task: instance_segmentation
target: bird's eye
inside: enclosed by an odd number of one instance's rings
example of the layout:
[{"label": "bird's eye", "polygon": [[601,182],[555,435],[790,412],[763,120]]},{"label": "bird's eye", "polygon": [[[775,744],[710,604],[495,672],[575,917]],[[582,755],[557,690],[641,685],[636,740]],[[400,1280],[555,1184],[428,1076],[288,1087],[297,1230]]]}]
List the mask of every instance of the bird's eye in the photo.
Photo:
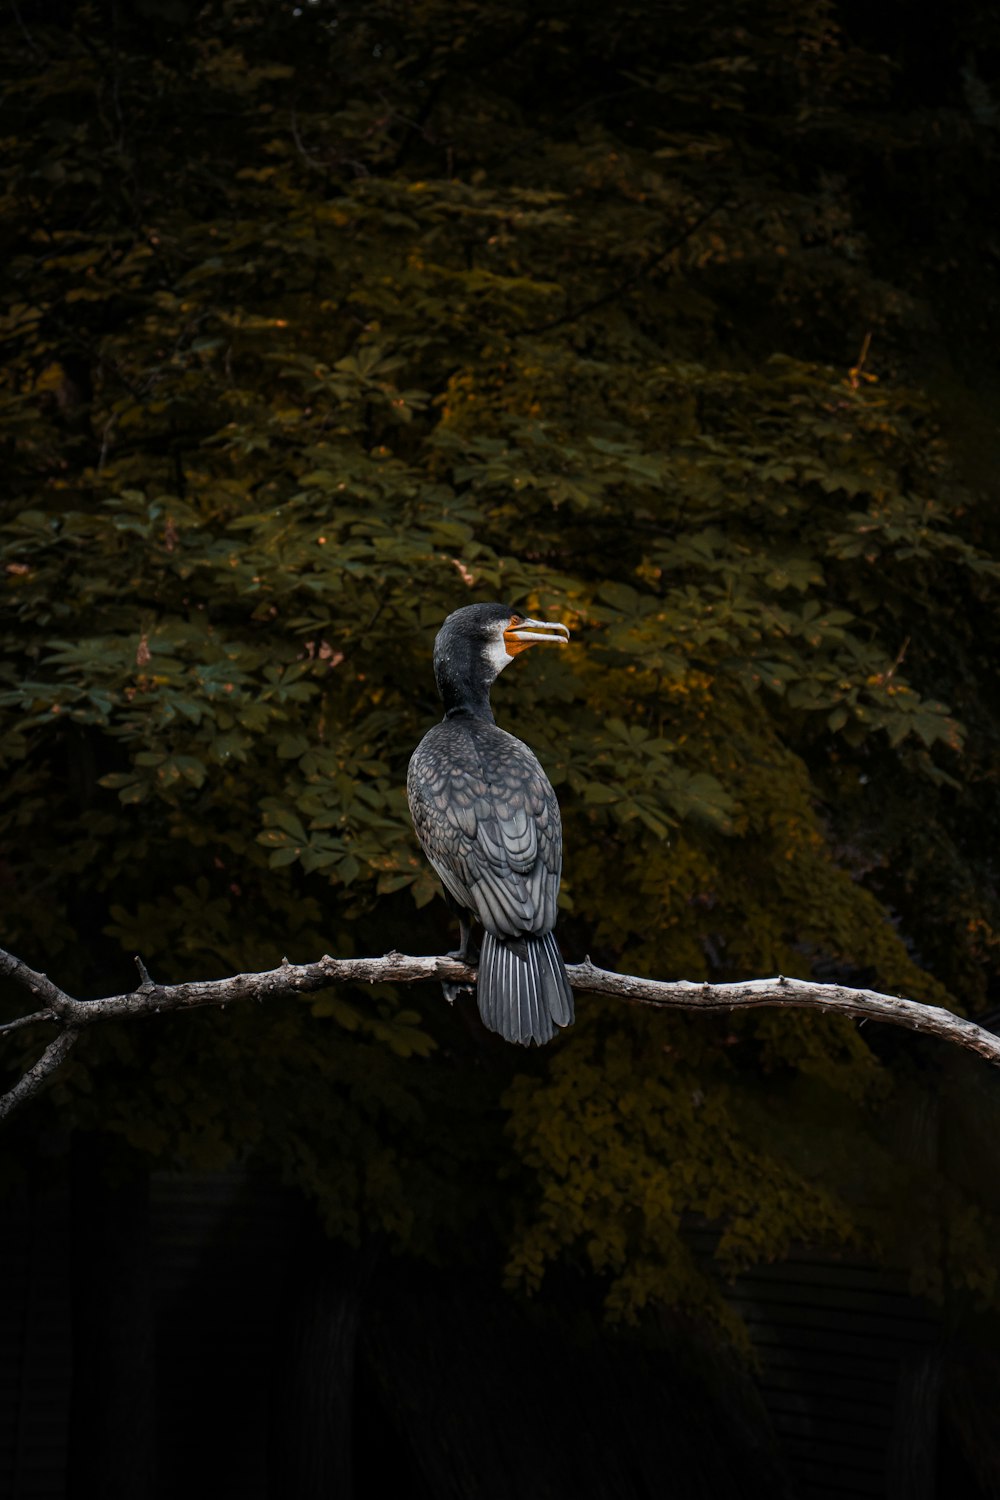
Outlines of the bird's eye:
[{"label": "bird's eye", "polygon": [[509,627],[515,627],[523,623],[523,617],[516,613],[511,615],[508,623]]}]

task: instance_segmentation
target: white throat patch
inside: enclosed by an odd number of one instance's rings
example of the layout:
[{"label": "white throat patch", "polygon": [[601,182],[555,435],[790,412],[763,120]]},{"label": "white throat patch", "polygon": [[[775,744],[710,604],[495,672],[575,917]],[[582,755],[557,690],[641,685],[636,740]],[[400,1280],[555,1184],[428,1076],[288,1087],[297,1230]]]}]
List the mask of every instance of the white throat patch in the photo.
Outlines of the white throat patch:
[{"label": "white throat patch", "polygon": [[496,635],[487,643],[484,654],[497,675],[514,659],[507,652],[503,637],[506,622],[502,622],[498,625]]}]

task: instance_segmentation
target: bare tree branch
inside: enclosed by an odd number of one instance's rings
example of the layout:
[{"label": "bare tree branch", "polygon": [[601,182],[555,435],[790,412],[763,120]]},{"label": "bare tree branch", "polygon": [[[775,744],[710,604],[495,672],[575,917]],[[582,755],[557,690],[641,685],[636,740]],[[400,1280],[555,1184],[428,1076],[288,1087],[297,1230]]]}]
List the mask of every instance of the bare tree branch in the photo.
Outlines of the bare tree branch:
[{"label": "bare tree branch", "polygon": [[708,1011],[769,1007],[812,1009],[849,1016],[861,1021],[876,1020],[941,1038],[973,1052],[996,1065],[1000,1065],[1000,1036],[943,1008],[864,989],[779,977],[714,985],[685,981],[662,982],[620,975],[595,968],[588,962],[567,968],[573,988],[615,996],[640,1005]]},{"label": "bare tree branch", "polygon": [[53,1073],[57,1070],[76,1042],[79,1035],[78,1027],[66,1027],[49,1045],[35,1064],[24,1073],[16,1085],[0,1098],[0,1121],[37,1094]]},{"label": "bare tree branch", "polygon": [[[48,1010],[40,1013],[38,1018],[50,1019],[63,1014],[66,1008],[76,1004],[45,975],[32,970],[21,960],[0,949],[0,977],[11,979],[34,996],[46,1002]],[[0,1029],[5,1030],[28,1023],[33,1017],[25,1017]]]},{"label": "bare tree branch", "polygon": [[[152,981],[139,958],[140,986],[129,993],[84,1002],[68,996],[45,975],[35,972],[17,958],[0,949],[0,974],[45,1003],[43,1008],[0,1026],[0,1035],[31,1025],[55,1024],[63,1028],[36,1063],[0,1101],[0,1120],[38,1093],[65,1058],[81,1029],[99,1022],[310,993],[341,983],[411,983],[430,980],[474,983],[477,971],[448,956],[409,956],[393,951],[380,958],[337,959],[327,955],[312,963],[296,965],[284,960],[276,970],[165,986]],[[599,969],[588,960],[566,968],[573,988],[578,993],[603,994],[646,1007],[714,1012],[741,1008],[778,1007],[810,1009],[896,1025],[946,1040],[1000,1066],[1000,1037],[945,1009],[864,989],[780,977],[725,984],[650,980]]]}]

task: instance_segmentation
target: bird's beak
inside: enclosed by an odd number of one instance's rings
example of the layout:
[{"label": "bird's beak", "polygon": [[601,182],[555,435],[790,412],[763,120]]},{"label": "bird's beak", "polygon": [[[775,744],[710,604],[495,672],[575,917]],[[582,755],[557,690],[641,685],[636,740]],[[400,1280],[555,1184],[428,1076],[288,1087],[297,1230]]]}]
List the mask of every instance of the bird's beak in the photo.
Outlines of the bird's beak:
[{"label": "bird's beak", "polygon": [[560,623],[521,617],[514,623],[509,624],[504,631],[504,644],[508,655],[512,657],[532,645],[543,643],[565,645],[569,640],[569,632],[566,626]]}]

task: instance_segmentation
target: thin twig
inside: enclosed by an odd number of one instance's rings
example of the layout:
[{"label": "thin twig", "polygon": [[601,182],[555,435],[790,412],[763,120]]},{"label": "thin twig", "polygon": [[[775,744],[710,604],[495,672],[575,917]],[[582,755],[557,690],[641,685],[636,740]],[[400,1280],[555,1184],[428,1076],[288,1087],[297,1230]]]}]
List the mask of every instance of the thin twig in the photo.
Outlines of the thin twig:
[{"label": "thin twig", "polygon": [[322,175],[328,175],[328,170],[326,166],[307,151],[299,131],[297,111],[293,108],[290,114],[291,132],[298,152],[305,164]]},{"label": "thin twig", "polygon": [[26,1015],[0,1025],[0,1037],[26,1027],[48,1022],[54,1022],[59,1020],[58,1014],[51,1010],[44,1010]]},{"label": "thin twig", "polygon": [[11,0],[11,8],[18,26],[30,48],[37,56],[47,58],[48,54],[36,41],[23,19],[16,0]]},{"label": "thin twig", "polygon": [[724,197],[719,199],[687,225],[650,261],[644,264],[606,293],[547,322],[515,330],[515,335],[537,335],[578,320],[594,311],[615,301],[634,286],[649,276],[677,249],[686,242],[728,202]]}]

